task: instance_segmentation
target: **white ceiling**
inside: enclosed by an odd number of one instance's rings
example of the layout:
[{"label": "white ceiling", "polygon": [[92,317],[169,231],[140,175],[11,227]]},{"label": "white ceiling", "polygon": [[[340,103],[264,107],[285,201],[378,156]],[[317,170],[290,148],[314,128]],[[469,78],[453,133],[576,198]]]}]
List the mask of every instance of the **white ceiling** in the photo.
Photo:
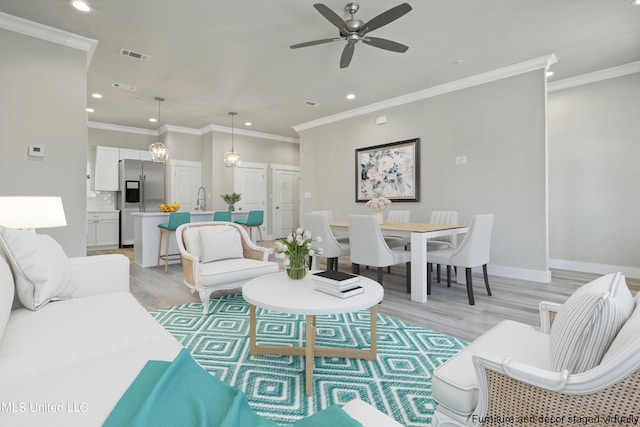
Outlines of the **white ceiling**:
[{"label": "white ceiling", "polygon": [[[246,120],[253,123],[251,130],[292,137],[298,136],[292,126],[553,53],[558,57],[551,82],[640,60],[640,7],[633,7],[628,0],[410,0],[412,12],[369,34],[409,45],[409,50],[402,55],[358,43],[350,67],[341,70],[338,64],[344,41],[292,50],[290,44],[337,36],[337,29],[313,8],[313,2],[297,0],[238,0],[234,1],[176,0],[87,0],[94,10],[84,14],[71,7],[68,0],[0,0],[0,11],[97,40],[98,45],[88,71],[88,105],[96,110],[88,116],[90,121],[150,129],[160,126],[147,120],[158,115],[157,95],[167,99],[162,105],[162,124],[198,129],[210,124],[230,126],[229,111],[236,111],[235,127],[243,127]],[[402,1],[362,0],[356,17],[365,22]],[[121,47],[151,56],[147,63],[119,55]],[[323,3],[344,17],[345,0],[327,0]],[[114,82],[136,86],[135,92],[112,88]],[[309,99],[322,105],[310,108],[302,103]],[[89,94],[99,91],[105,98],[96,101]],[[358,97],[350,102],[344,96],[354,92]]]}]

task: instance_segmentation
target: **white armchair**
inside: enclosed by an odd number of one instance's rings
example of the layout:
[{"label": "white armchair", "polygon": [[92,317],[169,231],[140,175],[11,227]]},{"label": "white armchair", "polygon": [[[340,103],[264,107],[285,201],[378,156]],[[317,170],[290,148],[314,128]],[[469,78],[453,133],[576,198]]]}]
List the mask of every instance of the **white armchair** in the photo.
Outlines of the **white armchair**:
[{"label": "white armchair", "polygon": [[190,288],[192,293],[197,291],[203,305],[203,314],[207,314],[209,310],[209,298],[211,293],[218,290],[228,290],[238,288],[251,279],[266,274],[278,272],[279,268],[277,263],[268,261],[268,256],[273,250],[255,245],[243,227],[235,223],[210,221],[212,222],[192,222],[179,226],[176,231],[176,237],[181,256],[185,285]]},{"label": "white armchair", "polygon": [[[547,425],[552,423],[543,421],[545,416],[556,425],[634,425],[640,413],[640,295],[632,298],[622,275],[618,273],[604,276],[582,287],[563,304],[543,302],[539,304],[541,323],[540,331],[529,325],[507,320],[500,323],[477,339],[462,351],[435,370],[432,380],[432,394],[438,404],[435,414],[435,426],[473,426],[490,423],[491,419],[501,419],[505,425]],[[571,366],[574,358],[593,359],[596,365],[577,370]],[[568,355],[569,367],[559,366],[557,361]],[[589,342],[605,343],[599,350]],[[636,417],[626,422],[619,417]],[[569,332],[563,338],[562,329]],[[553,341],[561,337],[559,345]],[[588,299],[594,304],[585,304]]]}]

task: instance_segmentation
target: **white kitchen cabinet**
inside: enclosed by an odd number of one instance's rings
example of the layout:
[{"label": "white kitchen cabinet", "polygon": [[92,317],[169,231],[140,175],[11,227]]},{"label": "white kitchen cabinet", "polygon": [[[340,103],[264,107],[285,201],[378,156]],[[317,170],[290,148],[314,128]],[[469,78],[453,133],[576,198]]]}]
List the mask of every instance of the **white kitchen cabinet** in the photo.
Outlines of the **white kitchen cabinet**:
[{"label": "white kitchen cabinet", "polygon": [[96,155],[94,181],[94,186],[96,191],[118,191],[119,182],[118,181],[118,166],[120,149],[114,147],[96,146]]},{"label": "white kitchen cabinet", "polygon": [[146,160],[151,160],[151,156],[148,150],[142,150],[128,149],[120,148],[119,159],[121,160],[125,159]]},{"label": "white kitchen cabinet", "polygon": [[87,245],[89,249],[98,249],[117,248],[119,245],[119,211],[110,211],[108,212],[88,212],[87,219]]}]

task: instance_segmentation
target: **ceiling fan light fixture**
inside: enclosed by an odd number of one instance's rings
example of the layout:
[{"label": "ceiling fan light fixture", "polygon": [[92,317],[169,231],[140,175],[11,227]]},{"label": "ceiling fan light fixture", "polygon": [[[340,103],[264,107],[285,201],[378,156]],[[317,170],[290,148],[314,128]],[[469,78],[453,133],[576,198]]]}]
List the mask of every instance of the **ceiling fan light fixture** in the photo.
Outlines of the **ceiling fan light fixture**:
[{"label": "ceiling fan light fixture", "polygon": [[239,167],[241,162],[241,157],[239,153],[235,152],[234,147],[234,116],[238,114],[235,112],[230,112],[227,114],[231,116],[232,123],[231,128],[231,150],[224,154],[224,165],[227,167]]},{"label": "ceiling fan light fixture", "polygon": [[[148,149],[150,153],[152,161],[157,162],[167,162],[169,155],[169,149],[163,142],[159,141],[149,145]],[[158,121],[160,124],[160,107],[161,103],[166,98],[158,97],[153,98],[158,102]]]}]

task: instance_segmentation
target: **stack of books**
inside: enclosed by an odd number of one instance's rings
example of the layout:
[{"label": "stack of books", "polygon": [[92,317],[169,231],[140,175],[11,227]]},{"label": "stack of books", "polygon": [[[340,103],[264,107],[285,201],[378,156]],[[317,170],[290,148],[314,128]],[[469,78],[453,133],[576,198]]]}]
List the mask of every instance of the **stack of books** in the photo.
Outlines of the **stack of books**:
[{"label": "stack of books", "polygon": [[360,286],[360,276],[337,271],[322,271],[311,274],[311,278],[314,284],[314,288],[319,291],[341,298],[345,298],[360,294],[364,292],[364,288]]}]

